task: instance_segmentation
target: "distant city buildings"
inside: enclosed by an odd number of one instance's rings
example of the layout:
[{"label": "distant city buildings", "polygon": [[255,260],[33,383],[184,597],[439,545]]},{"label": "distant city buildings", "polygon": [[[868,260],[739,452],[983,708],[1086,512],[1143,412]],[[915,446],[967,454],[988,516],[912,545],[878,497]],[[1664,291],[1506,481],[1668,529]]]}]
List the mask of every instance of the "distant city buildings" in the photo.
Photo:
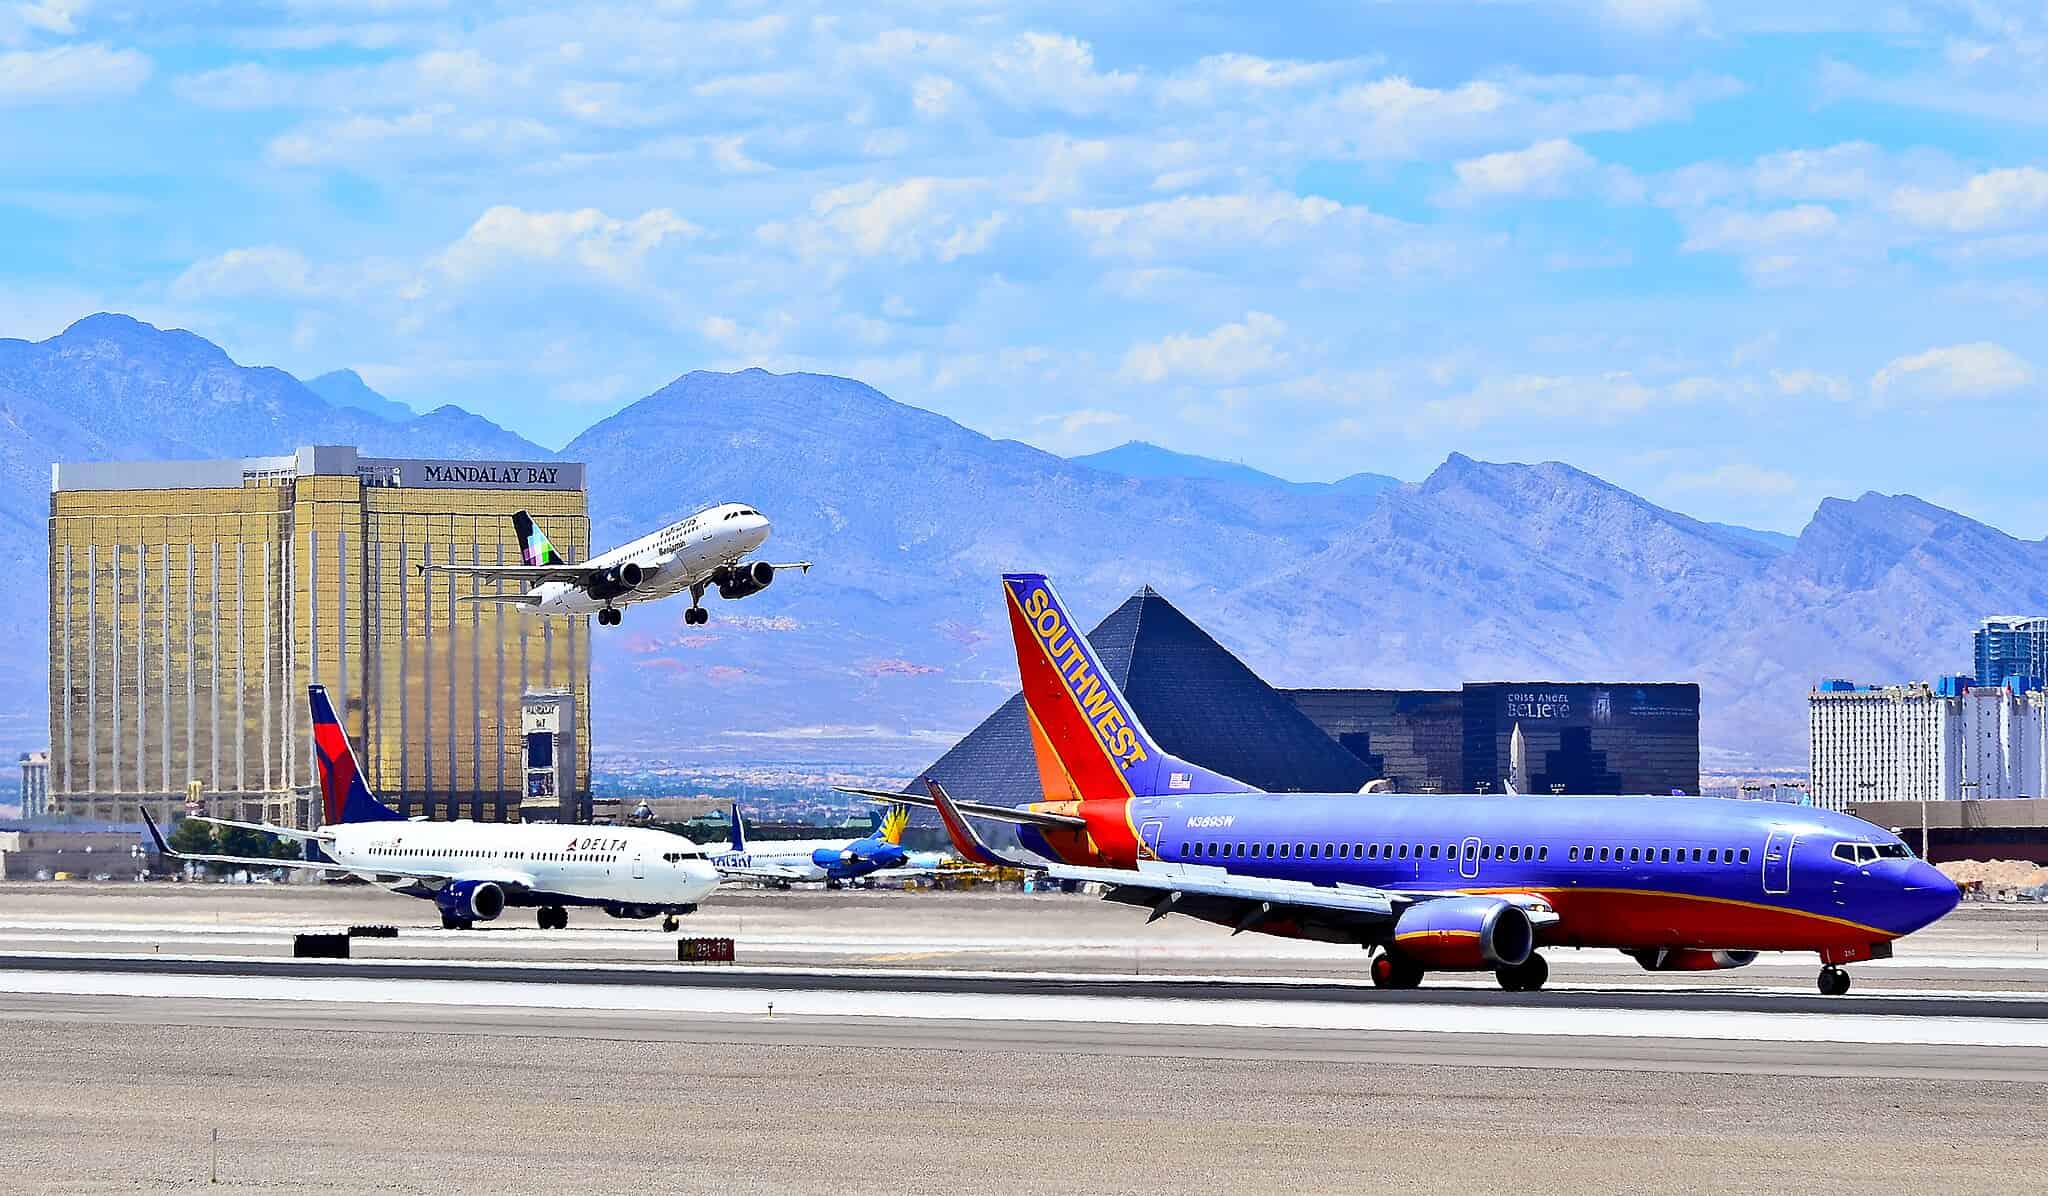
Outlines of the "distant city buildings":
[{"label": "distant city buildings", "polygon": [[1972,678],[1955,676],[1924,683],[1859,687],[1845,680],[1824,681],[1810,693],[1811,794],[1815,804],[1837,810],[1874,801],[1934,801],[2048,796],[2048,694],[2016,685],[1976,685]]},{"label": "distant city buildings", "polygon": [[48,813],[49,779],[49,754],[46,750],[21,754],[20,761],[22,773],[20,791],[21,816],[24,820],[42,817]]},{"label": "distant city buildings", "polygon": [[[1275,689],[1148,586],[1111,613],[1089,635],[1107,674],[1118,683],[1146,728],[1166,751],[1271,792],[1349,793],[1380,780],[1393,792],[1504,792],[1504,780],[1519,772],[1531,793],[1699,793],[1699,687],[1690,683],[1478,682],[1454,691]],[[1004,805],[1044,799],[1022,697],[1017,694],[925,771],[959,794]]]},{"label": "distant city buildings", "polygon": [[572,559],[588,552],[583,466],[565,462],[457,462],[360,456],[353,447],[317,446],[280,456],[221,460],[62,464],[53,468],[49,529],[49,797],[51,813],[124,822],[146,801],[162,815],[183,805],[189,783],[216,816],[308,826],[320,816],[305,687],[327,685],[369,781],[409,815],[517,820],[522,799],[521,698],[531,689],[564,689],[576,695],[575,778],[588,777],[588,631],[582,620],[535,619],[499,604],[467,601],[476,583],[419,574],[426,563],[506,564],[522,559],[510,516],[523,508]]},{"label": "distant city buildings", "polygon": [[1973,636],[1975,682],[1983,687],[2004,687],[2014,678],[2022,679],[2022,690],[2040,689],[2048,675],[2048,616],[1994,616],[1985,619]]}]

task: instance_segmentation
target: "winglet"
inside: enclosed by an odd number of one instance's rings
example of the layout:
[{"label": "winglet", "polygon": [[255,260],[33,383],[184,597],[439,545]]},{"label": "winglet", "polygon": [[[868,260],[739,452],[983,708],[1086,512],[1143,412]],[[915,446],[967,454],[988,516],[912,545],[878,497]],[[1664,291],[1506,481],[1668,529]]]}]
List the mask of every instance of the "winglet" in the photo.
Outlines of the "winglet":
[{"label": "winglet", "polygon": [[960,811],[944,788],[935,778],[925,777],[925,784],[956,851],[963,860],[988,867],[1029,868],[1034,866],[1008,858],[987,845]]},{"label": "winglet", "polygon": [[138,807],[150,835],[160,855],[170,858],[182,858],[182,854],[171,848],[146,805]]}]

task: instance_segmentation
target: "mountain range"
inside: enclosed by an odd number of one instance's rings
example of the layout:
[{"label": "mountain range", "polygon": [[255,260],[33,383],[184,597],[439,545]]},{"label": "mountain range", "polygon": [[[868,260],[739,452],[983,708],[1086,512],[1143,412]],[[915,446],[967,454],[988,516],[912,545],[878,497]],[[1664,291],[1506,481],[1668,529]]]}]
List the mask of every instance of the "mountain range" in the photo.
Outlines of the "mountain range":
[{"label": "mountain range", "polygon": [[[1455,454],[1415,484],[1370,474],[1314,485],[1138,443],[1072,460],[981,434],[844,377],[692,372],[587,429],[557,455],[455,406],[416,416],[353,377],[320,379],[339,405],[279,369],[240,366],[202,337],[99,314],[44,342],[0,341],[0,525],[13,532],[0,581],[0,614],[43,643],[47,473],[50,461],[279,453],[303,443],[355,443],[369,453],[587,461],[594,544],[617,542],[712,500],[743,499],[775,519],[768,557],[820,564],[738,604],[714,601],[709,627],[684,627],[679,605],[634,608],[622,629],[595,629],[595,745],[602,759],[645,762],[846,761],[907,772],[927,762],[1003,700],[1015,679],[995,575],[1026,567],[1050,573],[1079,618],[1091,622],[1149,583],[1275,684],[1446,687],[1477,679],[1699,680],[1704,689],[1703,740],[1719,760],[1763,766],[1804,763],[1806,689],[1821,676],[1903,680],[1962,667],[1976,621],[1990,611],[2048,610],[2048,544],[2017,539],[1908,495],[1826,500],[1797,539],[1694,520],[1562,463],[1491,464]],[[0,665],[0,745],[40,747],[45,734],[43,654],[32,650]]]}]

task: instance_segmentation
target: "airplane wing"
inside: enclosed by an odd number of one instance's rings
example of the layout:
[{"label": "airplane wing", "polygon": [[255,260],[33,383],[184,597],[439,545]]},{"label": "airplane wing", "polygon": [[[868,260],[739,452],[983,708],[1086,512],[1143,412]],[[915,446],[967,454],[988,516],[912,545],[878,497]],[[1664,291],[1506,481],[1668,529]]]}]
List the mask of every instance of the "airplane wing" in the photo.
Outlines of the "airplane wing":
[{"label": "airplane wing", "polygon": [[321,830],[309,831],[263,823],[251,823],[200,815],[187,815],[191,820],[208,824],[248,830],[284,838],[290,838],[303,841],[332,842],[335,836],[331,831]]},{"label": "airplane wing", "polygon": [[[952,799],[948,796],[947,801],[961,813],[995,821],[1070,829],[1085,829],[1087,823],[1079,817],[1026,810],[1012,807]],[[882,802],[913,805],[929,809],[939,809],[936,798],[863,788],[834,786],[837,791]]]},{"label": "airplane wing", "polygon": [[1053,879],[1101,883],[1109,887],[1104,899],[1152,909],[1151,921],[1173,912],[1231,926],[1236,934],[1269,923],[1294,923],[1323,931],[1306,937],[1368,940],[1374,938],[1410,900],[1408,895],[1362,886],[1344,885],[1324,886],[1305,882],[1238,876],[1216,866],[1141,861],[1135,870],[1054,865],[1045,870]]},{"label": "airplane wing", "polygon": [[[293,858],[245,857],[211,853],[190,853],[177,851],[170,846],[150,813],[143,807],[143,819],[159,853],[166,858],[205,863],[218,863],[254,869],[286,868],[327,873],[401,877],[437,885],[458,878],[488,879],[509,886],[531,886],[531,877],[520,874],[492,874],[461,872],[440,868],[383,864],[369,868]],[[201,821],[305,838],[309,834],[260,824],[237,823],[203,817]]]},{"label": "airplane wing", "polygon": [[786,883],[814,880],[820,878],[808,871],[765,865],[738,866],[713,863],[721,878],[772,881]]},{"label": "airplane wing", "polygon": [[460,602],[474,602],[529,606],[540,606],[541,598],[527,594],[509,594],[483,594],[458,596],[456,600]]},{"label": "airplane wing", "polygon": [[414,566],[416,573],[422,575],[432,573],[466,576],[487,580],[510,581],[529,586],[550,582],[585,583],[606,570],[586,564],[572,565],[473,565],[429,563]]},{"label": "airplane wing", "polygon": [[771,568],[778,572],[794,569],[806,575],[814,563],[807,561],[800,562],[778,563],[771,563]]}]

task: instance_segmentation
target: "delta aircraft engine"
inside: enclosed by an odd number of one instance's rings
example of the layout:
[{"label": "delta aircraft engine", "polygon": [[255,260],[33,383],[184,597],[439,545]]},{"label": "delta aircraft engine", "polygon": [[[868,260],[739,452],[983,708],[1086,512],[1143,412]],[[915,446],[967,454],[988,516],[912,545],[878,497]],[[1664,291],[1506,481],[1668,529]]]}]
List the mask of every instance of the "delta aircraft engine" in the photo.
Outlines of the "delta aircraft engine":
[{"label": "delta aircraft engine", "polygon": [[434,896],[443,916],[444,926],[454,922],[492,921],[503,913],[506,903],[503,889],[495,882],[478,880],[455,880],[442,887]]}]

